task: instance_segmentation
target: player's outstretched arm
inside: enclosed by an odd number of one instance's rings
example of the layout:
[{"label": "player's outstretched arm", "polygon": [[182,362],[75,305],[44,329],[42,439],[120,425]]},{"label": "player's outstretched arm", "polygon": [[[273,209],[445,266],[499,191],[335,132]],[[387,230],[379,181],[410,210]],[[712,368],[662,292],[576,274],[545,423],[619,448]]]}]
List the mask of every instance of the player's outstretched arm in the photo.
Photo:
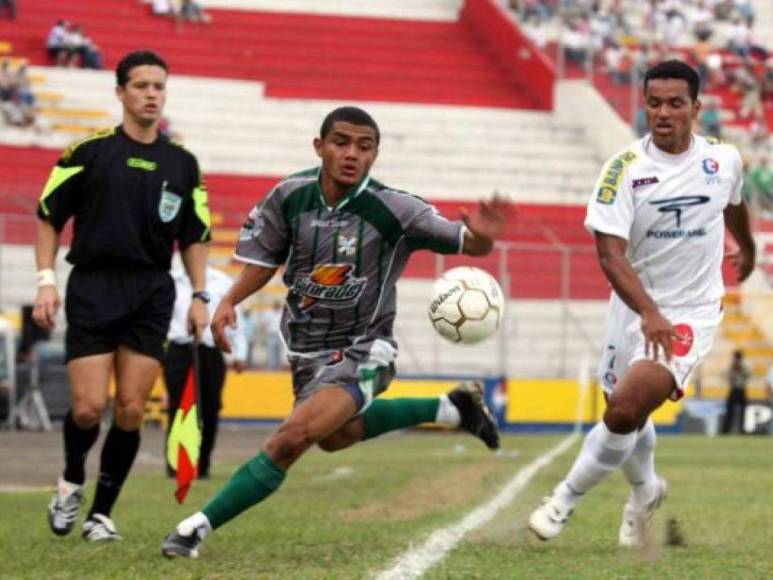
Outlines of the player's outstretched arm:
[{"label": "player's outstretched arm", "polygon": [[512,210],[511,204],[495,195],[491,200],[482,200],[475,212],[471,214],[463,208],[461,209],[462,219],[466,227],[462,252],[467,255],[474,256],[488,255],[492,251],[494,241],[502,235],[506,226],[507,218]]},{"label": "player's outstretched arm", "polygon": [[38,276],[38,288],[33,310],[32,316],[37,325],[44,329],[50,330],[54,328],[56,314],[61,304],[53,272],[54,265],[59,246],[60,234],[51,224],[45,221],[39,221],[38,226],[35,253]]},{"label": "player's outstretched arm", "polygon": [[744,280],[750,275],[754,268],[756,256],[756,247],[751,230],[749,212],[746,204],[743,200],[739,205],[729,204],[724,211],[724,221],[727,228],[731,233],[738,244],[740,251],[727,254],[736,271],[739,282]]},{"label": "player's outstretched arm", "polygon": [[247,263],[230,289],[220,302],[210,325],[214,340],[219,349],[227,353],[231,353],[231,344],[226,334],[226,327],[236,329],[237,317],[235,307],[247,297],[263,288],[273,276],[277,269]]},{"label": "player's outstretched arm", "polygon": [[637,275],[626,256],[627,241],[622,238],[596,231],[595,235],[597,252],[601,268],[618,296],[633,310],[640,315],[642,332],[645,338],[645,352],[649,357],[651,352],[653,359],[657,359],[660,347],[662,348],[667,360],[670,360],[673,352],[672,340],[678,336],[673,326],[659,311],[658,307],[643,287]]}]

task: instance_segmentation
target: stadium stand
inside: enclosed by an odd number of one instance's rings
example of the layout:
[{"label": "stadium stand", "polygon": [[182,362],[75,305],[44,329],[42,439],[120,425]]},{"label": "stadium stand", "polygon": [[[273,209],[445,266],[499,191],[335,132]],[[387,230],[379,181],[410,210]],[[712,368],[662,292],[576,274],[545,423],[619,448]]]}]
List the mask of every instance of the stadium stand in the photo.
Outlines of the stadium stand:
[{"label": "stadium stand", "polygon": [[[117,122],[119,110],[111,96],[112,72],[51,68],[40,41],[56,17],[83,23],[103,51],[108,68],[127,50],[141,42],[164,53],[173,69],[168,110],[174,128],[199,158],[206,173],[217,226],[213,260],[227,266],[242,216],[282,175],[317,163],[309,143],[321,118],[331,107],[353,99],[373,113],[383,127],[383,143],[375,177],[432,199],[446,215],[457,216],[459,206],[498,190],[518,202],[519,210],[508,229],[508,248],[479,264],[496,275],[506,270],[511,301],[507,350],[499,356],[509,370],[527,376],[572,376],[580,359],[596,349],[608,288],[596,265],[590,238],[582,228],[583,206],[601,160],[610,154],[580,120],[546,111],[552,99],[529,91],[508,67],[506,53],[525,58],[531,48],[515,27],[505,31],[493,2],[449,0],[336,2],[241,0],[223,11],[218,0],[201,3],[214,15],[211,27],[186,27],[184,34],[173,33],[170,22],[150,15],[149,7],[138,3],[108,0],[96,6],[60,6],[55,12],[44,0],[29,0],[23,17],[11,29],[0,22],[0,37],[13,42],[13,50],[35,64],[32,73],[46,132],[3,131],[0,135],[0,159],[14,159],[14,165],[0,162],[2,211],[28,213],[59,149],[87,131]],[[399,332],[412,354],[401,368],[418,372],[435,364],[465,366],[428,331],[423,312],[430,281],[440,269],[458,264],[453,257],[441,263],[434,256],[418,254],[407,268],[410,279],[401,287]],[[6,228],[6,240],[29,243],[31,230],[20,227]],[[121,35],[112,34],[117,17],[128,26]],[[32,257],[15,258],[12,272]],[[481,27],[491,32],[484,42]]]}]

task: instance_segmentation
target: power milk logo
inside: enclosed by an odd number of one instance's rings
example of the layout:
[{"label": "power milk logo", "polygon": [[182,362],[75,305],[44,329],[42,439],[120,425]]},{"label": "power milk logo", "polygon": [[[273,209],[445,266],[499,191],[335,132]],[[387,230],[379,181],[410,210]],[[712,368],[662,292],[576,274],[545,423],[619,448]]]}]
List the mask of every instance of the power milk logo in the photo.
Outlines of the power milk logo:
[{"label": "power milk logo", "polygon": [[701,237],[706,235],[705,228],[699,228],[692,230],[686,230],[682,228],[682,216],[686,208],[705,204],[710,201],[709,196],[682,196],[678,197],[652,201],[651,200],[650,204],[657,207],[659,212],[666,214],[673,214],[676,222],[676,229],[670,230],[647,230],[647,238],[664,239],[671,239]]},{"label": "power milk logo", "polygon": [[315,266],[314,270],[307,276],[294,281],[291,291],[300,297],[299,307],[303,312],[318,304],[331,308],[348,308],[358,301],[368,281],[365,277],[356,277],[352,275],[353,264],[323,264]]}]

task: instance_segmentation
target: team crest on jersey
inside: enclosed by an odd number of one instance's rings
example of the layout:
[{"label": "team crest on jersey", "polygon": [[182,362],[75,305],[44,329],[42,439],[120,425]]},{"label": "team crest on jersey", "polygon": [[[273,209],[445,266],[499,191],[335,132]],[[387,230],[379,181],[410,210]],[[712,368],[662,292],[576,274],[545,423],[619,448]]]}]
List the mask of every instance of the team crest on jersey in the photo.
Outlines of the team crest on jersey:
[{"label": "team crest on jersey", "polygon": [[719,165],[718,161],[713,158],[704,158],[702,161],[702,168],[705,174],[710,175],[715,175],[719,170]]},{"label": "team crest on jersey", "polygon": [[338,239],[337,252],[339,255],[346,256],[351,256],[355,255],[357,246],[357,242],[358,240],[356,236],[347,237],[345,236],[340,236]]},{"label": "team crest on jersey", "polygon": [[261,209],[257,208],[252,211],[240,228],[238,238],[241,241],[249,240],[257,237],[264,228],[265,222]]},{"label": "team crest on jersey", "polygon": [[307,276],[295,280],[290,290],[302,298],[299,304],[300,310],[307,310],[318,304],[331,308],[348,308],[357,302],[362,294],[367,282],[366,277],[356,277],[352,274],[353,264],[320,264]]},{"label": "team crest on jersey", "polygon": [[162,187],[160,200],[158,208],[159,216],[162,222],[167,223],[172,221],[176,217],[180,210],[183,201],[181,196],[167,189],[167,181],[164,181]]},{"label": "team crest on jersey", "polygon": [[701,163],[702,169],[705,175],[705,180],[707,185],[712,185],[722,183],[722,178],[718,174],[720,166],[718,160],[708,157],[710,158],[704,158]]}]

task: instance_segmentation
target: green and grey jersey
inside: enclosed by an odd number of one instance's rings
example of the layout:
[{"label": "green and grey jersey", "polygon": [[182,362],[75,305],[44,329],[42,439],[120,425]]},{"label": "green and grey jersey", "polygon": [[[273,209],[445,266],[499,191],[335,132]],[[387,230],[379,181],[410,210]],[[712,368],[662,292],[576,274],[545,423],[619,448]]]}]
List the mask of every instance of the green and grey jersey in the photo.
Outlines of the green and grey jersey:
[{"label": "green and grey jersey", "polygon": [[351,358],[366,360],[375,341],[385,341],[396,348],[393,336],[393,324],[396,312],[396,283],[413,251],[425,249],[440,253],[458,253],[462,250],[464,229],[462,223],[449,221],[440,215],[434,207],[416,196],[390,188],[368,177],[355,187],[334,207],[326,206],[319,183],[319,168],[286,177],[251,212],[241,230],[235,256],[239,261],[270,267],[285,266],[284,281],[288,290],[282,321],[282,334],[291,354],[308,355],[346,349]]}]

